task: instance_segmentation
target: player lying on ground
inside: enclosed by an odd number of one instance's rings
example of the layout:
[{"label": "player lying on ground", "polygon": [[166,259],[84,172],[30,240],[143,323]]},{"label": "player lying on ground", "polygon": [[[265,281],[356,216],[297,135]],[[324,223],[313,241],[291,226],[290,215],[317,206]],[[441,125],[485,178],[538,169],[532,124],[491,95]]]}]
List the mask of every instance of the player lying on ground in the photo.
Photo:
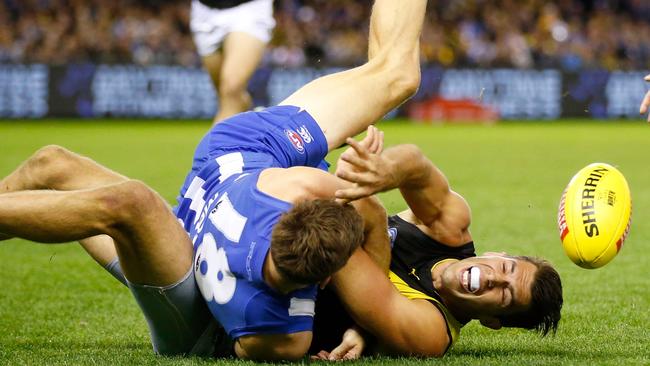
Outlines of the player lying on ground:
[{"label": "player lying on ground", "polygon": [[[419,84],[419,37],[426,6],[426,0],[376,0],[370,22],[369,61],[358,68],[320,78],[304,86],[278,106],[258,113],[243,113],[216,125],[198,145],[192,166],[174,214],[157,194],[141,182],[129,180],[83,158],[82,166],[68,167],[70,171],[87,168],[106,179],[70,183],[61,174],[45,182],[29,182],[29,164],[47,161],[52,155],[71,154],[56,148],[45,149],[1,182],[0,203],[0,232],[6,237],[19,237],[40,242],[65,242],[81,239],[90,248],[106,245],[113,246],[129,285],[148,322],[155,352],[163,354],[225,354],[231,349],[221,328],[235,341],[234,352],[243,359],[298,359],[306,353],[312,338],[313,309],[317,283],[327,281],[330,275],[341,267],[369,229],[351,208],[320,199],[334,197],[334,191],[346,187],[345,182],[317,168],[328,151],[341,145],[347,137],[356,135],[414,93]],[[384,237],[387,231],[374,230]]]},{"label": "player lying on ground", "polygon": [[[179,285],[163,289],[156,286],[134,284],[132,274],[125,275],[120,265],[142,266],[142,271],[147,271],[153,260],[165,260],[158,269],[161,275],[173,273],[177,261],[183,263],[183,253],[173,254],[165,247],[169,242],[147,240],[146,228],[159,229],[162,236],[171,231],[153,222],[160,220],[171,227],[180,227],[175,219],[167,220],[171,210],[153,191],[88,159],[58,146],[48,146],[41,149],[0,182],[0,230],[0,240],[16,236],[46,242],[58,242],[83,237],[80,242],[93,258],[132,290],[150,326],[152,342],[157,353],[175,355],[180,347],[192,347],[181,353],[205,356],[229,356],[232,352],[233,343],[212,316],[194,281],[195,273],[191,271]],[[310,213],[323,205],[335,208],[322,213],[325,219],[317,217],[314,222],[302,222],[302,218],[291,217],[290,224],[308,226],[307,235],[326,235],[335,243],[347,238],[320,230],[313,232],[313,224],[334,227],[337,231],[358,233],[353,240],[358,243],[365,234],[369,239],[379,234],[373,241],[385,241],[387,231],[383,207],[370,203],[359,205],[366,222],[350,206],[344,207],[332,202],[322,202],[306,212],[301,209],[291,211],[310,219]],[[291,263],[298,267],[310,264],[321,269],[333,258],[348,258],[354,245],[342,245],[332,249],[322,245],[323,240],[310,243],[322,253],[314,259],[309,257],[309,248],[294,248],[301,244],[299,239],[292,235],[293,242],[272,241],[278,253],[299,258],[300,263]],[[261,273],[268,287],[282,294],[289,290],[291,296],[299,296],[301,292],[283,288],[287,283],[283,274],[273,273],[282,261],[275,260],[272,246],[267,256]],[[250,301],[247,316],[255,318],[256,313],[278,312],[276,322],[283,320],[281,310],[272,300],[264,305]],[[308,298],[301,298],[302,303],[291,298],[289,312],[297,312],[307,303],[308,321],[313,315],[313,307]],[[128,236],[141,241],[125,254],[119,240]],[[160,252],[156,258],[139,262],[141,257],[154,250]],[[86,196],[83,192],[104,193],[97,201]],[[86,234],[78,234],[79,230],[109,234],[90,237]],[[214,286],[213,297],[223,296],[220,288]],[[274,235],[287,231],[279,225],[273,231]],[[279,345],[274,345],[285,352],[296,352]],[[345,254],[337,256],[336,250],[348,250]],[[297,313],[296,323],[306,315]],[[196,264],[199,268],[205,264],[197,259]],[[310,337],[302,347],[309,347]],[[293,255],[289,249],[300,250]],[[104,192],[104,187],[110,187],[110,191]],[[378,226],[372,229],[373,220]],[[220,285],[228,284],[225,278]],[[204,295],[210,288],[201,290]],[[306,206],[298,203],[297,208]]]},{"label": "player lying on ground", "polygon": [[[518,327],[537,330],[543,335],[557,330],[563,300],[560,277],[549,263],[538,258],[489,253],[475,258],[474,245],[469,229],[471,218],[470,209],[466,201],[450,188],[446,177],[413,145],[398,145],[379,154],[373,153],[353,140],[347,139],[351,147],[340,156],[336,175],[355,184],[355,187],[337,192],[338,198],[353,199],[398,187],[409,209],[389,218],[391,249],[386,245],[384,252],[390,259],[390,278],[386,276],[387,268],[381,268],[361,249],[356,251],[343,269],[336,274],[332,281],[345,307],[356,322],[378,340],[377,351],[398,355],[442,356],[459,337],[461,327],[474,318],[489,328]],[[330,349],[340,341],[342,332],[352,324],[342,317],[335,302],[320,294],[315,322],[315,342],[312,353],[322,349]],[[358,357],[363,349],[363,339],[355,329],[346,331],[343,343],[330,353],[324,351],[317,354],[322,359],[348,359]]]},{"label": "player lying on ground", "polygon": [[[648,91],[645,96],[641,103],[640,110],[640,114],[642,114],[642,115],[647,113],[650,107],[650,91]],[[648,75],[643,79],[647,82],[650,82],[650,75]],[[648,117],[648,122],[650,122],[650,114]]]},{"label": "player lying on ground", "polygon": [[[383,352],[426,356],[442,355],[458,337],[460,325],[474,318],[491,327],[503,325],[536,328],[544,333],[556,329],[561,303],[561,291],[559,278],[549,265],[536,259],[501,256],[474,258],[474,247],[468,232],[469,209],[462,199],[450,190],[443,175],[413,146],[396,146],[378,157],[363,151],[370,159],[375,178],[367,174],[358,194],[369,188],[399,186],[405,198],[410,197],[411,209],[389,219],[393,251],[391,261],[391,279],[399,294],[385,278],[386,269],[382,270],[361,251],[353,256],[353,260],[341,272],[353,271],[353,278],[335,280],[348,288],[347,306],[360,313],[359,323],[378,333]],[[4,189],[71,189],[128,180],[105,169],[90,160],[56,147],[48,147],[38,152],[0,185]],[[340,339],[341,331],[351,324],[341,320],[341,313],[322,294],[317,304],[316,341],[311,349],[332,348]],[[118,279],[126,282],[114,259],[115,249],[110,238],[102,236],[81,241],[97,261],[111,269]],[[349,330],[343,344],[332,353],[331,357],[358,357],[363,343]],[[415,216],[414,211],[423,216],[423,208],[440,206],[439,220],[427,226]],[[212,324],[204,342],[217,340],[218,350],[212,350],[211,354],[223,355],[223,346],[229,344]],[[523,304],[527,311],[517,314],[519,306],[500,308],[504,296],[513,304]],[[548,290],[549,298],[536,296],[530,286]],[[370,290],[356,287],[364,283],[346,284],[346,279],[352,282],[371,280]],[[345,163],[339,163],[339,174],[353,181],[360,180],[345,173]],[[412,195],[419,192],[429,197],[413,200]],[[382,215],[381,210],[371,210],[363,215]],[[387,236],[370,238],[377,242],[386,241]],[[369,295],[378,296],[377,302],[366,301]],[[369,183],[380,176],[383,184]],[[472,281],[477,282],[479,289],[471,289]],[[540,312],[539,303],[547,303]],[[462,271],[473,266],[476,270]],[[351,140],[353,148],[360,147]],[[323,351],[321,357],[331,356]],[[456,258],[462,261],[450,264]],[[500,268],[512,270],[509,274]],[[441,278],[435,286],[437,276]],[[454,229],[461,222],[460,229]]]}]

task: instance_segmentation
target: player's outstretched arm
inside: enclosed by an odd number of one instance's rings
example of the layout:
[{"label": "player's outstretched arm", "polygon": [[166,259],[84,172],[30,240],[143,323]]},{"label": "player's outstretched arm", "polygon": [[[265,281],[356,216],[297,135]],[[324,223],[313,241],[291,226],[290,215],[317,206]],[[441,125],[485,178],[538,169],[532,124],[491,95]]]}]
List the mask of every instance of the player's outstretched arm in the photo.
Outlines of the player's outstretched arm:
[{"label": "player's outstretched arm", "polygon": [[[640,114],[644,115],[644,114],[648,113],[648,111],[650,107],[650,91],[648,91],[642,101],[640,108]],[[648,75],[643,79],[647,82],[650,82],[650,75]],[[650,122],[650,115],[649,113],[647,121]]]},{"label": "player's outstretched arm", "polygon": [[364,251],[359,249],[352,256],[344,268],[335,274],[333,281],[337,291],[349,313],[360,326],[378,338],[379,342],[390,353],[401,355],[409,355],[429,357],[439,357],[443,355],[447,348],[450,341],[447,332],[447,326],[443,316],[438,309],[426,300],[411,300],[400,294],[383,272],[370,258]]},{"label": "player's outstretched arm", "polygon": [[[350,188],[337,191],[337,197],[344,199],[355,199],[362,196],[392,189],[399,188],[411,211],[408,215],[412,215],[412,221],[430,228],[436,232],[448,232],[455,237],[462,236],[466,232],[470,222],[470,212],[469,207],[462,197],[451,190],[444,174],[414,145],[398,145],[385,150],[382,154],[374,154],[352,139],[347,139],[351,147],[341,155],[340,160],[345,163],[338,166],[336,176],[355,184]],[[465,238],[452,238],[452,242],[461,241]]]}]

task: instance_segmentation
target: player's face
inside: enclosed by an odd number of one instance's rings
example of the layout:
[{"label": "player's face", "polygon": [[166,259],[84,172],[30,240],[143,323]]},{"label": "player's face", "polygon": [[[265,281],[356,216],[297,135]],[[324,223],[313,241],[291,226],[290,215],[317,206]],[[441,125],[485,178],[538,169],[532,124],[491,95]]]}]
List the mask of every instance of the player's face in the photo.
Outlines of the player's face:
[{"label": "player's face", "polygon": [[526,310],[531,301],[531,287],[537,267],[533,263],[520,258],[503,255],[487,255],[466,259],[453,263],[444,269],[440,276],[434,276],[434,285],[451,308],[462,312],[472,318],[492,317],[516,313]]}]

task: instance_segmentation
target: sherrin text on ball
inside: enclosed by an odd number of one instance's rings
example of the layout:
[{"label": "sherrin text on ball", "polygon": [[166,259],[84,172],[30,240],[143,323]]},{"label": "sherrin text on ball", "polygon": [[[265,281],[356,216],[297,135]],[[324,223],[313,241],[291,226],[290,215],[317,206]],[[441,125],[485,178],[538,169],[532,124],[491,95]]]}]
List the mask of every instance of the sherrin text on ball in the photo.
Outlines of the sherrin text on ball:
[{"label": "sherrin text on ball", "polygon": [[611,261],[620,250],[626,238],[630,228],[632,204],[630,191],[626,179],[618,169],[606,163],[592,163],[575,174],[568,184],[561,198],[558,215],[558,224],[563,247],[568,257],[575,263],[581,267],[591,269],[601,267]]}]

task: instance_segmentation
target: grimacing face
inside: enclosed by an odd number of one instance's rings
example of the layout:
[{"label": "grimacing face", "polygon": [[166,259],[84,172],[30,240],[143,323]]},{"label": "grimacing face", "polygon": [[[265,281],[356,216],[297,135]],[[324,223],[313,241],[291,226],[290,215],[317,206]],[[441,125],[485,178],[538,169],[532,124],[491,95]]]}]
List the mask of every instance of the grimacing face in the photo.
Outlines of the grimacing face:
[{"label": "grimacing face", "polygon": [[517,313],[525,310],[529,307],[531,300],[531,287],[537,267],[532,263],[523,259],[502,254],[490,253],[491,254],[461,260],[448,265],[441,273],[433,275],[434,286],[445,300],[448,306],[474,319],[499,316]]}]

